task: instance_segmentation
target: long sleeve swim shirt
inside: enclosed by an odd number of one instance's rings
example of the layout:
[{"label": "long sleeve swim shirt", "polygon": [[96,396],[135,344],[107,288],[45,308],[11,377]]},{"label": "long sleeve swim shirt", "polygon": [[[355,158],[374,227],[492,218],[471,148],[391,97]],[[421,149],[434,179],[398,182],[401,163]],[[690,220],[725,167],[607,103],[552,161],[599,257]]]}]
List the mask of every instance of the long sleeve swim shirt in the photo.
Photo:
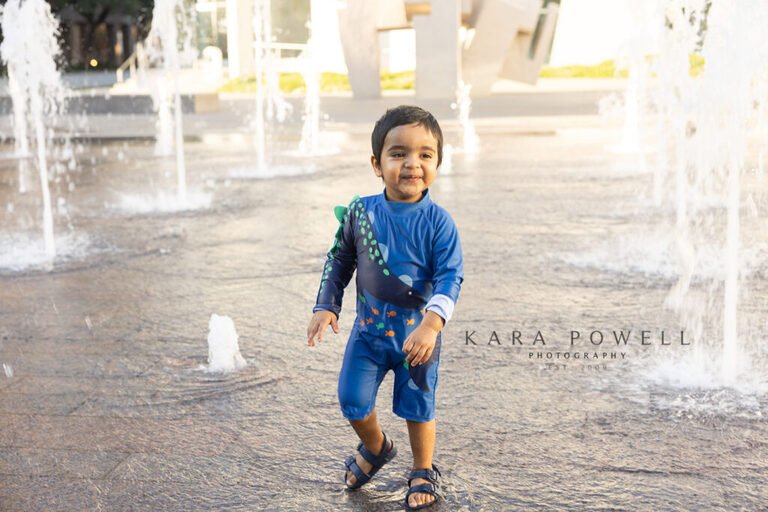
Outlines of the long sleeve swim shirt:
[{"label": "long sleeve swim shirt", "polygon": [[361,198],[356,196],[347,208],[336,207],[336,216],[341,221],[334,243],[328,253],[314,310],[327,310],[340,315],[344,290],[357,268],[357,329],[378,336],[395,336],[402,341],[419,324],[426,311],[433,311],[446,322],[451,318],[463,280],[463,261],[460,240],[456,226],[448,212],[432,201],[427,190],[419,201],[414,203],[395,202],[387,199],[385,193]]}]

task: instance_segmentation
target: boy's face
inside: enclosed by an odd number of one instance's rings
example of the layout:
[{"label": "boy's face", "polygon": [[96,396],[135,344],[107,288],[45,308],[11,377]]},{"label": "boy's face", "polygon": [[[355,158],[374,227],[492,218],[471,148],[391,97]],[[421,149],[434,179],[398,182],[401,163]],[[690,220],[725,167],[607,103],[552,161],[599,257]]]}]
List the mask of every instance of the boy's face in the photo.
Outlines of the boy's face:
[{"label": "boy's face", "polygon": [[423,192],[433,183],[437,176],[438,154],[438,141],[424,126],[413,124],[398,126],[390,130],[386,135],[381,155],[381,162],[376,162],[375,156],[371,155],[371,163],[375,174],[383,179],[388,199],[400,202],[416,202],[420,200]]}]

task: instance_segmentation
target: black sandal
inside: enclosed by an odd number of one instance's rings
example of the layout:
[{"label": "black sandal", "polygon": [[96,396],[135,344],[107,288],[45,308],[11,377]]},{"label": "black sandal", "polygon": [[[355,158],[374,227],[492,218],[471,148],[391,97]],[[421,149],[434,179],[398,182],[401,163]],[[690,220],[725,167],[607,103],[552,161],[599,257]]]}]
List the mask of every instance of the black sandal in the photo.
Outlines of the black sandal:
[{"label": "black sandal", "polygon": [[[389,440],[384,433],[384,446],[379,456],[375,455],[366,448],[362,442],[358,445],[357,449],[366,461],[370,463],[373,467],[368,474],[364,473],[356,461],[354,455],[348,456],[345,461],[345,465],[348,471],[352,473],[356,478],[355,484],[346,486],[350,490],[359,488],[363,485],[369,482],[372,477],[387,463],[391,461],[397,454],[397,449],[392,441],[391,448],[387,449],[390,445]],[[347,475],[345,472],[344,482],[347,483]]]},{"label": "black sandal", "polygon": [[[410,473],[408,481],[409,489],[405,498],[405,508],[410,511],[421,510],[432,506],[436,504],[441,496],[439,492],[440,490],[440,482],[441,474],[438,468],[433,464],[431,469],[415,469]],[[434,498],[433,501],[419,505],[415,507],[410,507],[408,498],[415,493],[431,494]],[[430,483],[422,483],[411,487],[411,481],[418,478],[428,480]]]}]

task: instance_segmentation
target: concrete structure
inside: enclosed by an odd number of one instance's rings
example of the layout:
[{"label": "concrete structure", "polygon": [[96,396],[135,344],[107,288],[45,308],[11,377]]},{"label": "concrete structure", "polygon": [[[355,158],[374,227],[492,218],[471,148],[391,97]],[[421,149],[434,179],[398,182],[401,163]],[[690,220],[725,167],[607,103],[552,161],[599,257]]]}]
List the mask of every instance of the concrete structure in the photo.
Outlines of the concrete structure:
[{"label": "concrete structure", "polygon": [[347,2],[339,8],[340,32],[352,88],[356,97],[375,97],[379,95],[380,48],[379,43],[380,33],[411,28],[415,31],[416,75],[416,95],[422,98],[454,98],[460,79],[471,85],[473,97],[487,95],[497,78],[505,78],[535,84],[540,68],[548,56],[557,19],[558,5],[550,3],[542,12],[543,0],[442,0],[422,1],[374,0],[369,2]]},{"label": "concrete structure", "polygon": [[542,13],[540,1],[520,0],[515,1],[487,0],[475,7],[468,21],[474,33],[463,53],[464,81],[472,85],[472,95],[480,96],[489,94],[493,83],[500,77],[533,84],[538,79],[538,71],[546,58],[553,38],[558,9],[557,4],[550,4]]},{"label": "concrete structure", "polygon": [[[342,48],[351,87],[356,98],[374,98],[381,96],[380,75],[382,70],[403,71],[403,63],[415,66],[417,97],[454,99],[460,80],[472,85],[472,96],[488,95],[496,79],[503,78],[535,84],[540,68],[549,54],[558,12],[558,5],[551,3],[542,11],[545,0],[365,0],[328,2],[327,8],[318,9],[316,15],[325,16],[335,8],[338,18],[338,33],[332,33],[327,18],[320,26],[327,28],[322,38],[323,60],[318,66],[324,71],[341,71],[338,62],[338,46]],[[254,71],[253,42],[254,38],[253,19],[254,7],[269,0],[227,0],[227,31],[229,72],[230,78],[252,75]]]},{"label": "concrete structure", "polygon": [[[355,96],[362,98],[372,98],[380,96],[380,56],[378,38],[378,29],[382,22],[380,12],[396,14],[395,10],[381,9],[387,0],[372,0],[368,2],[361,2],[353,0],[339,6],[338,12],[340,35],[349,77],[349,81]],[[401,22],[394,15],[390,20],[401,26],[405,23],[404,15]]]},{"label": "concrete structure", "polygon": [[540,69],[546,62],[550,52],[559,15],[559,5],[550,2],[538,17],[535,31],[525,30],[519,30],[507,54],[499,74],[501,78],[511,79],[530,84],[536,84]]},{"label": "concrete structure", "polygon": [[229,75],[230,79],[251,75],[255,72],[255,62],[253,53],[254,31],[253,23],[254,5],[254,0],[227,0],[226,18],[227,22],[227,42]]},{"label": "concrete structure", "polygon": [[406,2],[406,12],[410,9],[416,36],[416,95],[423,98],[455,98],[458,85],[462,75],[461,43],[459,39],[459,29],[462,17],[461,0],[440,0],[431,4],[429,9],[424,8],[423,2]]}]

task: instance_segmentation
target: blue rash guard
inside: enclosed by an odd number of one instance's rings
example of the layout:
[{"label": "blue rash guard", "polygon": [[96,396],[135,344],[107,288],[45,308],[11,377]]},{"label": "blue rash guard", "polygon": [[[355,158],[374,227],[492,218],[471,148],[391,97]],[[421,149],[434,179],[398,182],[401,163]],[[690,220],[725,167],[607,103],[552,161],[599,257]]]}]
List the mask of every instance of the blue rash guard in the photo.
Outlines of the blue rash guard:
[{"label": "blue rash guard", "polygon": [[377,390],[387,371],[391,369],[395,371],[394,412],[400,416],[413,421],[430,421],[434,416],[434,393],[436,389],[441,339],[439,334],[431,358],[421,366],[409,367],[401,348],[406,338],[420,323],[426,311],[433,311],[445,321],[450,320],[463,280],[463,262],[459,237],[455,224],[447,212],[431,200],[427,189],[417,203],[390,202],[383,194],[353,199],[348,208],[336,207],[336,214],[340,222],[335,241],[328,254],[314,311],[325,310],[340,314],[344,290],[357,267],[357,314],[346,350],[339,381],[339,398],[344,416],[351,420],[366,418],[373,409]]}]

